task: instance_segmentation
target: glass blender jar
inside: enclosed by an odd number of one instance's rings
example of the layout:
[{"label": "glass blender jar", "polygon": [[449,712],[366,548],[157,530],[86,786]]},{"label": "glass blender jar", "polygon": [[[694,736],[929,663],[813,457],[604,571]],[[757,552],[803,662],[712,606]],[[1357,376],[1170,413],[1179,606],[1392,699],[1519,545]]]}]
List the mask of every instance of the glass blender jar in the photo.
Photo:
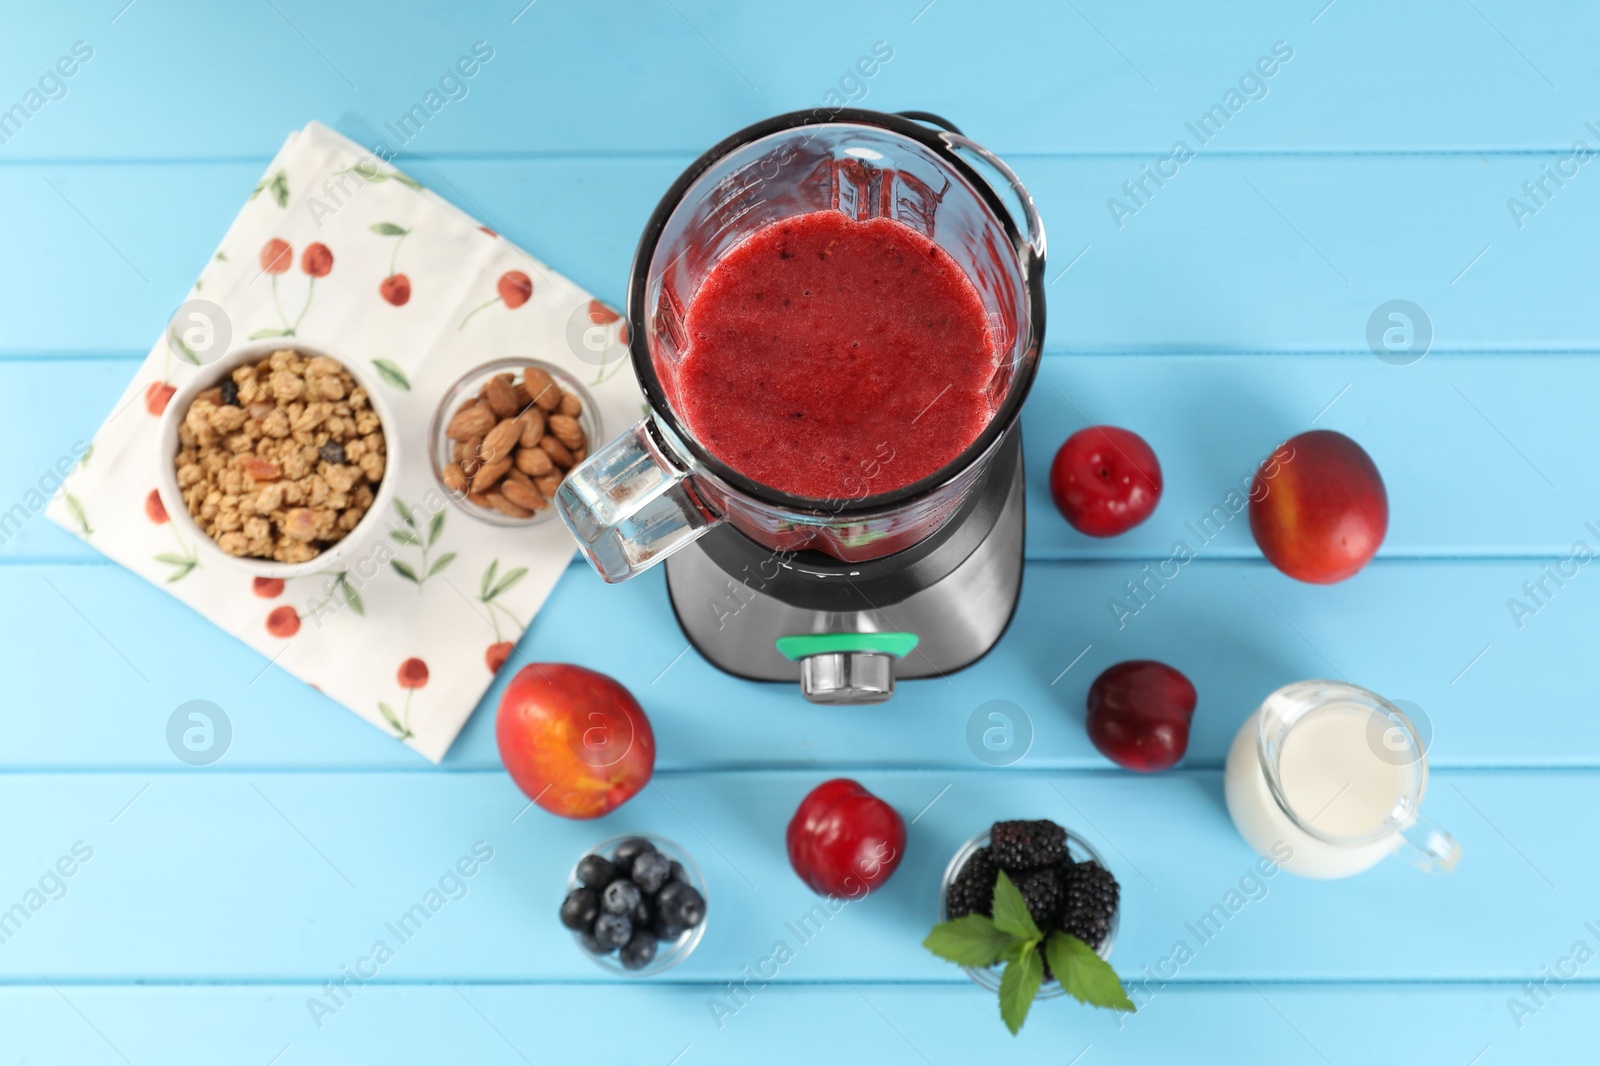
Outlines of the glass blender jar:
[{"label": "glass blender jar", "polygon": [[[853,645],[893,643],[852,639],[852,634],[886,634],[884,617],[864,617],[868,608],[903,602],[948,575],[955,566],[926,565],[932,541],[959,540],[971,555],[973,537],[952,537],[953,519],[996,518],[1007,505],[1009,481],[1021,479],[1017,419],[1037,367],[1044,329],[1043,272],[1046,241],[1041,220],[1022,182],[1001,160],[938,117],[915,111],[897,115],[854,109],[820,109],[777,116],[733,134],[697,159],[667,192],[646,227],[633,263],[627,297],[630,357],[647,405],[642,421],[575,467],[558,492],[557,507],[586,558],[607,582],[624,581],[707,536],[722,549],[707,551],[717,565],[696,581],[744,585],[734,598],[775,597],[801,613],[772,623],[799,629],[772,638],[829,636],[834,658],[810,667],[848,675]],[[887,492],[835,499],[801,497],[755,482],[718,459],[693,433],[679,411],[674,370],[688,347],[687,310],[701,283],[724,254],[752,232],[788,217],[833,209],[857,220],[890,217],[931,239],[964,270],[982,300],[999,358],[986,390],[992,415],[979,436],[951,462],[924,478]],[[719,665],[747,677],[772,674],[712,653],[686,619],[673,566],[668,565],[675,606],[690,638]],[[970,659],[981,655],[1000,632],[966,639]],[[847,603],[834,593],[844,576],[865,596]],[[892,660],[910,654],[902,639],[891,650],[867,649]],[[989,482],[997,499],[985,508],[973,497]],[[804,673],[807,654],[777,653]],[[863,659],[856,664],[876,677],[882,664]],[[1015,565],[1020,575],[1020,487]],[[864,489],[875,472],[860,471]],[[1000,179],[992,185],[979,167]],[[888,585],[870,579],[893,575]]]}]

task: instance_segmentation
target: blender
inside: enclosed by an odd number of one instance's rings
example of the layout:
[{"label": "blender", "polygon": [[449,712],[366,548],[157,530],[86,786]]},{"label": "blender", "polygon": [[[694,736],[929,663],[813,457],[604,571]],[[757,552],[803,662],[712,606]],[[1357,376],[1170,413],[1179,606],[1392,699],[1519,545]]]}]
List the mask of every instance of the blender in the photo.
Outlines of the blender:
[{"label": "blender", "polygon": [[[557,508],[588,561],[607,583],[626,580],[664,560],[672,608],[688,640],[715,666],[742,679],[799,682],[805,699],[824,704],[875,704],[891,697],[896,679],[943,677],[980,659],[1002,637],[1020,594],[1025,516],[1019,412],[1036,371],[1044,330],[1044,230],[1029,194],[1007,164],[936,115],[830,108],[779,115],[735,133],[698,158],[669,189],[649,221],[632,264],[627,299],[629,354],[646,402],[642,420],[573,469],[557,493]],[[754,481],[719,460],[694,434],[674,401],[673,369],[688,347],[687,307],[713,265],[745,236],[787,217],[834,209],[858,220],[891,217],[933,241],[963,269],[982,301],[999,360],[985,392],[993,415],[973,443],[939,470],[893,491],[870,493],[874,463],[863,459],[855,476],[865,494],[836,499],[803,498]]]}]

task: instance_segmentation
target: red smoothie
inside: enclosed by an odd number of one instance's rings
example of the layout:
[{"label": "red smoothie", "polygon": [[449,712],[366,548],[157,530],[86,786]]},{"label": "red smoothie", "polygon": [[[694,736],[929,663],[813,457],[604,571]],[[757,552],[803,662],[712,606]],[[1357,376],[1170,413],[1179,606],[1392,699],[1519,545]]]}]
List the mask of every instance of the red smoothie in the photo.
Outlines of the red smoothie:
[{"label": "red smoothie", "polygon": [[974,441],[994,414],[985,391],[997,365],[998,355],[980,296],[957,262],[924,235],[892,219],[854,220],[836,211],[821,211],[770,224],[741,241],[714,266],[691,301],[687,316],[688,347],[672,376],[676,405],[692,432],[716,458],[753,480],[788,493],[824,499],[847,499],[893,491],[939,470]]}]

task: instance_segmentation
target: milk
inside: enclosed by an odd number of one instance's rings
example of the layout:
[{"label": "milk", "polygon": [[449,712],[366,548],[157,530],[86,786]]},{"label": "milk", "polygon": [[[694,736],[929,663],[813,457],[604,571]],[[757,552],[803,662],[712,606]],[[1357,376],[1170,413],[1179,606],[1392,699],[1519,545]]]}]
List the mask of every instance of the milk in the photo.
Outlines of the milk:
[{"label": "milk", "polygon": [[1319,681],[1298,683],[1277,691],[1245,721],[1231,745],[1225,769],[1225,794],[1230,815],[1248,844],[1292,873],[1311,878],[1339,878],[1366,870],[1414,837],[1422,865],[1448,872],[1460,851],[1450,836],[1420,820],[1416,811],[1426,786],[1426,756],[1409,721],[1391,704],[1355,686]]}]

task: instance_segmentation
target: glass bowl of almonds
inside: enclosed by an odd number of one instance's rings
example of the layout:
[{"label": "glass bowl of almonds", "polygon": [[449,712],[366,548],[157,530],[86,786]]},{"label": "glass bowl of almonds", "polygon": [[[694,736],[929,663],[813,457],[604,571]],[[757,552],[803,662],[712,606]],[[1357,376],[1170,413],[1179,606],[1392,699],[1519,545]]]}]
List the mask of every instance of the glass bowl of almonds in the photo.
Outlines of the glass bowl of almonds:
[{"label": "glass bowl of almonds", "polygon": [[496,525],[521,526],[547,521],[556,513],[551,503],[558,487],[570,469],[585,458],[593,441],[605,439],[590,394],[576,378],[556,365],[529,358],[508,357],[485,364],[467,373],[447,391],[435,413],[430,431],[430,453],[435,477],[454,504],[477,519]]}]

